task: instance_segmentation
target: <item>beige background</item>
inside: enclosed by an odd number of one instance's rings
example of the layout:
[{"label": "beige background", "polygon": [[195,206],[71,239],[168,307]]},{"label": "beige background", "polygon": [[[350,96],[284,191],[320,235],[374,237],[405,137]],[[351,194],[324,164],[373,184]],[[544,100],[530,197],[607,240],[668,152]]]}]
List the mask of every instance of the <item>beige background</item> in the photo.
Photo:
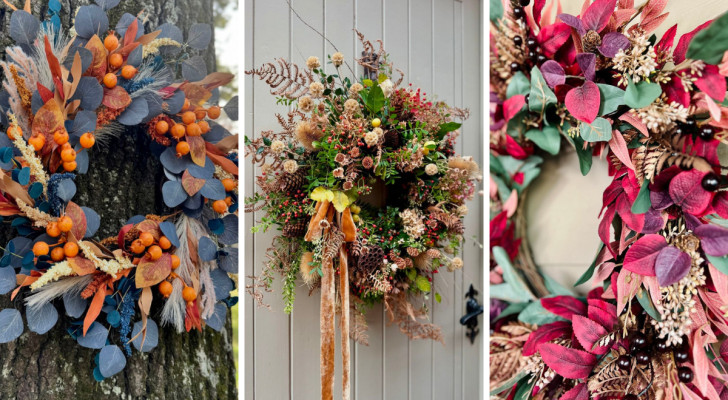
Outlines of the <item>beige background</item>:
[{"label": "beige background", "polygon": [[[585,177],[581,176],[575,151],[570,149],[558,157],[550,157],[544,162],[542,174],[531,187],[527,200],[528,233],[536,262],[548,274],[559,282],[570,287],[592,262],[599,244],[597,231],[599,221],[597,216],[602,204],[602,193],[612,180],[607,174],[606,160],[595,160],[590,173]],[[678,22],[678,30],[675,44],[683,33],[689,32],[702,23],[717,16],[728,9],[728,0],[705,0],[685,1],[671,0],[666,9],[670,14],[661,26],[656,32],[658,39],[674,24]],[[584,1],[574,0],[562,0],[563,12],[577,15]],[[583,292],[589,289],[587,284],[579,290]],[[637,5],[645,3],[638,0]]]}]

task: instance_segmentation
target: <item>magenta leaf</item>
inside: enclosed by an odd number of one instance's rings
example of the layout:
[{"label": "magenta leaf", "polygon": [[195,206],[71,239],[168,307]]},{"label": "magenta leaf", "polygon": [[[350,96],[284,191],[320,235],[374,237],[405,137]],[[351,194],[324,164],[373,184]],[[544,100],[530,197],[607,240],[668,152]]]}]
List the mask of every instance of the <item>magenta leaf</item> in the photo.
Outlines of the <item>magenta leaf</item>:
[{"label": "magenta leaf", "polygon": [[728,363],[728,339],[721,344],[719,352],[720,352],[721,359]]},{"label": "magenta leaf", "polygon": [[667,219],[662,217],[662,212],[654,208],[650,208],[645,215],[644,220],[644,226],[640,233],[648,234],[652,233],[656,233],[663,229]]},{"label": "magenta leaf", "polygon": [[692,31],[683,35],[679,40],[677,45],[673,53],[673,57],[675,65],[682,63],[685,59],[686,54],[690,43],[694,37],[698,33],[702,30],[706,28],[711,24],[713,20],[709,20],[696,28]]},{"label": "magenta leaf", "polygon": [[616,305],[600,299],[588,299],[588,318],[593,321],[610,330],[611,330],[618,321],[616,310]]},{"label": "magenta leaf", "polygon": [[683,84],[681,80],[677,79],[671,79],[670,81],[661,85],[663,90],[667,97],[671,101],[675,101],[681,104],[685,107],[689,107],[690,103],[690,92],[685,89]]},{"label": "magenta leaf", "polygon": [[710,224],[703,224],[694,230],[696,236],[700,237],[700,243],[702,248],[707,255],[717,257],[721,257],[728,254],[728,230],[719,226]]},{"label": "magenta leaf", "polygon": [[598,114],[600,103],[600,92],[598,86],[593,82],[587,81],[580,87],[574,88],[567,93],[565,100],[565,105],[568,111],[576,118],[581,121],[588,123],[592,123],[596,118]]},{"label": "magenta leaf", "polygon": [[724,219],[728,219],[728,192],[723,191],[718,193],[714,198],[713,203],[713,209],[720,217]]},{"label": "magenta leaf", "polygon": [[606,209],[608,210],[604,214],[600,222],[598,230],[598,234],[603,243],[608,247],[612,255],[616,257],[616,255],[612,249],[609,245],[611,240],[611,230],[612,222],[614,218],[616,211],[616,207],[612,206]]},{"label": "magenta leaf", "polygon": [[669,192],[671,197],[675,204],[683,208],[683,210],[691,214],[697,215],[702,213],[708,206],[711,202],[712,198],[712,193],[707,191],[702,187],[701,182],[706,173],[698,170],[692,169],[692,170],[680,172],[671,181],[669,185]]},{"label": "magenta leaf", "polygon": [[577,17],[569,14],[559,14],[558,17],[561,21],[577,31],[582,37],[586,32],[581,20]]},{"label": "magenta leaf", "polygon": [[596,55],[593,53],[580,53],[576,55],[576,59],[579,66],[587,80],[594,81],[595,77],[596,69],[595,65],[596,61]]},{"label": "magenta leaf", "polygon": [[677,29],[677,24],[676,24],[666,31],[660,41],[656,44],[655,48],[656,52],[664,52],[668,53],[673,46],[676,35]]},{"label": "magenta leaf", "polygon": [[563,23],[558,23],[544,27],[540,32],[537,39],[541,46],[545,56],[549,57],[554,55],[568,40],[571,34],[571,30],[569,26]]},{"label": "magenta leaf", "polygon": [[584,349],[593,354],[601,355],[606,353],[610,347],[598,345],[598,342],[604,338],[609,333],[606,329],[596,322],[586,317],[575,315],[572,321],[574,333],[577,339]]},{"label": "magenta leaf", "polygon": [[686,253],[672,246],[667,246],[660,251],[655,262],[655,273],[657,277],[659,285],[663,287],[669,286],[679,281],[686,276],[690,269],[691,265],[691,257]]},{"label": "magenta leaf", "polygon": [[570,336],[572,332],[571,325],[568,321],[558,321],[540,326],[537,330],[531,333],[522,350],[522,355],[526,357],[533,355],[538,351],[538,346],[551,340],[565,336]]},{"label": "magenta leaf", "polygon": [[630,247],[625,256],[624,263],[624,268],[632,272],[645,276],[655,276],[655,262],[660,251],[668,245],[664,237],[658,234],[648,234],[640,238]]},{"label": "magenta leaf", "polygon": [[510,121],[523,107],[526,103],[525,95],[515,95],[510,98],[504,101],[503,106],[503,110],[504,118],[506,122]]},{"label": "magenta leaf", "polygon": [[711,65],[705,65],[701,76],[695,81],[695,85],[713,99],[721,103],[725,99],[727,86],[725,77],[720,74],[719,66]]},{"label": "magenta leaf", "polygon": [[608,25],[610,17],[614,13],[617,0],[597,0],[593,3],[592,3],[583,15],[581,19],[585,28],[585,29],[600,32]]},{"label": "magenta leaf", "polygon": [[546,3],[546,0],[536,0],[534,1],[533,10],[533,18],[535,23],[540,27],[540,25],[541,15]]},{"label": "magenta leaf", "polygon": [[618,198],[617,205],[617,211],[621,218],[626,223],[629,228],[637,232],[642,232],[644,227],[645,219],[645,214],[636,214],[631,211],[632,205],[632,201],[625,195],[623,195]]},{"label": "magenta leaf", "polygon": [[653,208],[657,210],[663,210],[674,204],[671,197],[667,191],[650,191],[650,197],[651,203]]},{"label": "magenta leaf", "polygon": [[575,298],[570,296],[554,296],[556,297],[543,298],[540,300],[543,307],[550,312],[566,319],[571,320],[573,315],[587,315],[587,305]]},{"label": "magenta leaf", "polygon": [[528,155],[524,149],[518,144],[516,140],[509,135],[505,135],[506,137],[506,150],[508,154],[515,158],[520,160],[525,159]]},{"label": "magenta leaf", "polygon": [[589,400],[589,391],[586,383],[580,383],[565,393],[560,398],[560,400]]},{"label": "magenta leaf", "polygon": [[547,60],[540,68],[543,76],[549,87],[553,88],[557,86],[565,83],[565,72],[562,66],[557,62],[553,60]]},{"label": "magenta leaf", "polygon": [[586,379],[590,374],[597,360],[595,356],[585,351],[578,350],[553,343],[545,343],[539,346],[539,351],[545,363],[559,375],[569,379]]},{"label": "magenta leaf", "polygon": [[618,32],[610,32],[605,35],[602,39],[602,43],[598,50],[604,55],[609,58],[615,57],[619,50],[628,48],[631,43],[629,39],[624,35]]}]

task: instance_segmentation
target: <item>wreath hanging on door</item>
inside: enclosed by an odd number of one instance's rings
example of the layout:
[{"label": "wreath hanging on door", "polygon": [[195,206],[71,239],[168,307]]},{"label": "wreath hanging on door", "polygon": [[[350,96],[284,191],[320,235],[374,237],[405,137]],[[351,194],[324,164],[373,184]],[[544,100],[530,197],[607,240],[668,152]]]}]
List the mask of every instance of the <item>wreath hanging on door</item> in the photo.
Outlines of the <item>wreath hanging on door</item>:
[{"label": "wreath hanging on door", "polygon": [[[317,57],[308,58],[305,69],[280,59],[247,73],[268,83],[279,104],[294,106],[287,116],[277,116],[282,129],[265,131],[255,139],[246,139],[246,156],[261,168],[255,182],[262,191],[246,199],[248,212],[261,210],[263,214],[253,232],[263,232],[274,226],[278,231],[268,251],[264,270],[247,289],[262,305],[262,290],[269,290],[276,273],[283,276],[283,294],[286,312],[292,312],[297,277],[312,288],[321,287],[321,369],[323,398],[331,398],[333,386],[334,315],[340,313],[344,356],[344,398],[348,398],[348,337],[366,344],[366,324],[363,313],[369,305],[383,301],[390,317],[409,338],[443,340],[439,327],[421,320],[427,315],[420,295],[440,297],[432,284],[434,274],[463,268],[463,260],[457,256],[464,240],[463,218],[467,213],[466,201],[473,198],[480,172],[472,158],[456,155],[454,147],[461,121],[469,112],[433,100],[420,90],[402,84],[403,76],[388,60],[380,41],[378,48],[358,34],[365,51],[357,63],[364,68],[365,76],[356,82],[345,76],[344,55],[338,52],[328,57],[336,72],[327,75]],[[335,307],[336,291],[341,295],[340,308]]]},{"label": "wreath hanging on door", "polygon": [[[492,21],[491,84],[492,112],[491,153],[491,280],[493,333],[490,346],[492,396],[511,399],[718,399],[727,396],[728,342],[721,338],[728,333],[728,206],[725,171],[728,166],[728,100],[725,95],[728,64],[728,13],[700,26],[676,40],[676,25],[659,38],[651,34],[664,20],[666,1],[650,0],[636,8],[633,0],[587,0],[579,16],[559,14],[553,19],[554,1],[546,8],[545,1],[509,0]],[[593,279],[596,287],[583,299],[539,274],[523,241],[526,230],[520,207],[526,187],[538,176],[541,159],[535,152],[559,153],[563,141],[576,149],[582,174],[588,174],[594,154],[607,159],[613,180],[604,193],[599,233],[602,243],[595,260],[577,284]]]},{"label": "wreath hanging on door", "polygon": [[[0,95],[0,125],[7,134],[0,137],[0,215],[18,235],[5,245],[0,263],[0,294],[10,294],[19,307],[0,310],[0,344],[14,341],[27,329],[37,334],[45,334],[60,321],[80,346],[101,350],[95,360],[94,377],[100,381],[122,371],[133,348],[146,353],[157,347],[158,327],[150,315],[155,291],[159,293],[160,322],[182,332],[207,326],[220,332],[224,327],[228,308],[238,300],[229,296],[235,285],[229,274],[237,274],[237,138],[214,121],[222,114],[212,91],[231,81],[233,75],[215,72],[208,75],[201,54],[207,49],[213,34],[210,25],[196,24],[189,28],[186,41],[180,29],[168,23],[145,35],[142,16],[123,14],[111,30],[107,14],[119,1],[102,1],[78,8],[73,29],[65,32],[60,23],[61,3],[49,0],[47,18],[42,22],[32,15],[29,0],[22,10],[13,8],[8,34],[17,45],[6,48]],[[111,136],[129,134],[129,128],[151,137],[153,153],[159,155],[167,180],[160,189],[170,215],[132,216],[113,238],[95,240],[101,219],[94,210],[71,201],[76,193],[75,177],[89,170],[89,153]],[[237,119],[236,102],[230,102],[224,111],[233,119]],[[174,81],[181,68],[182,81]]]}]

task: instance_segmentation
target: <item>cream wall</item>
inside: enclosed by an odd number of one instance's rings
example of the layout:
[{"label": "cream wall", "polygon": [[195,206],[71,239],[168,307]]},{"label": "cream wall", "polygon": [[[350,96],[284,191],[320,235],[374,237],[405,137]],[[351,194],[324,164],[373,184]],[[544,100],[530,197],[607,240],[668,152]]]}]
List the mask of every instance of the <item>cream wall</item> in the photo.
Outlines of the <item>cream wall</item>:
[{"label": "cream wall", "polygon": [[[612,180],[607,175],[607,165],[605,160],[595,160],[590,172],[585,178],[580,174],[577,157],[572,149],[564,154],[549,158],[544,162],[542,175],[532,184],[527,197],[527,216],[529,223],[528,234],[536,263],[548,274],[562,284],[571,286],[592,262],[599,243],[597,232],[599,222],[597,215],[601,206],[602,193]],[[671,26],[678,22],[678,36],[690,31],[702,23],[717,16],[728,9],[728,1],[724,0],[671,0],[666,9],[670,14],[659,29],[655,32],[659,38]],[[574,0],[562,0],[564,13],[578,14],[584,1]],[[581,287],[580,292],[586,291],[590,287]],[[645,3],[637,0],[637,5]]]}]

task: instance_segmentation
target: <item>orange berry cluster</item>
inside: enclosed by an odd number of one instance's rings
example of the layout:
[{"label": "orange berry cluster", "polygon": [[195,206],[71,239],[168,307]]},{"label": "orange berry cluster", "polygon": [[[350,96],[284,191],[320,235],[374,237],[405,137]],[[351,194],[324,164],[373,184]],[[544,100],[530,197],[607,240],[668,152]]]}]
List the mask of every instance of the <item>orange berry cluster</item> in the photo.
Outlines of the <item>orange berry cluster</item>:
[{"label": "orange berry cluster", "polygon": [[[225,199],[221,200],[217,200],[212,202],[212,207],[214,211],[220,214],[224,214],[232,204],[232,197],[228,195]],[[237,184],[235,180],[228,178],[226,178],[221,181],[224,187],[226,192],[231,192],[235,189]]]},{"label": "orange berry cluster", "polygon": [[62,261],[66,258],[76,257],[79,252],[79,248],[77,244],[72,242],[67,242],[64,244],[59,243],[52,245],[54,250],[50,250],[51,245],[50,245],[45,242],[40,241],[35,243],[32,249],[33,252],[36,257],[47,256],[50,252],[50,257],[54,262],[58,262]]},{"label": "orange berry cluster", "polygon": [[[75,170],[77,166],[76,159],[76,152],[69,142],[69,135],[65,129],[61,128],[52,134],[53,141],[57,147],[64,170],[69,172]],[[28,140],[28,144],[31,145],[36,152],[41,152],[46,144],[46,135],[38,133],[31,136]],[[82,135],[79,142],[82,147],[86,149],[93,147],[95,143],[95,137],[90,131]],[[14,140],[15,137],[22,136],[22,129],[14,125],[8,128],[7,134],[9,138]]]},{"label": "orange berry cluster", "polygon": [[200,136],[209,132],[211,128],[205,117],[214,120],[220,117],[221,113],[220,107],[216,106],[212,106],[206,109],[202,107],[191,105],[189,100],[185,99],[181,112],[177,116],[182,120],[179,122],[172,121],[172,125],[166,120],[159,120],[154,127],[156,134],[161,136],[162,135],[168,134],[179,142],[176,146],[176,150],[178,157],[182,157],[190,152],[190,147],[188,143],[182,139],[186,137],[193,137]]},{"label": "orange berry cluster", "polygon": [[[165,236],[161,236],[157,241],[154,236],[154,235],[148,232],[141,232],[138,237],[138,238],[131,242],[130,249],[132,253],[139,256],[144,255],[148,256],[153,262],[159,259],[163,256],[163,251],[170,250],[172,246],[171,241]],[[180,264],[180,260],[178,256],[171,254],[172,264],[172,270],[176,269]],[[135,259],[136,263],[138,263],[139,259]]]},{"label": "orange berry cluster", "polygon": [[[195,301],[197,297],[196,291],[191,287],[185,284],[182,292],[182,296],[186,303],[191,303]],[[169,280],[165,280],[158,285],[159,292],[167,299],[172,293],[173,289],[173,284]],[[176,274],[171,274],[170,276],[172,279],[177,278]]]},{"label": "orange berry cluster", "polygon": [[119,40],[112,31],[104,40],[104,46],[110,54],[107,58],[109,72],[103,78],[103,85],[112,90],[117,84],[118,78],[117,74],[119,74],[125,79],[129,80],[134,78],[138,71],[136,68],[130,65],[124,65],[125,61],[122,54],[115,52],[120,46]]}]

